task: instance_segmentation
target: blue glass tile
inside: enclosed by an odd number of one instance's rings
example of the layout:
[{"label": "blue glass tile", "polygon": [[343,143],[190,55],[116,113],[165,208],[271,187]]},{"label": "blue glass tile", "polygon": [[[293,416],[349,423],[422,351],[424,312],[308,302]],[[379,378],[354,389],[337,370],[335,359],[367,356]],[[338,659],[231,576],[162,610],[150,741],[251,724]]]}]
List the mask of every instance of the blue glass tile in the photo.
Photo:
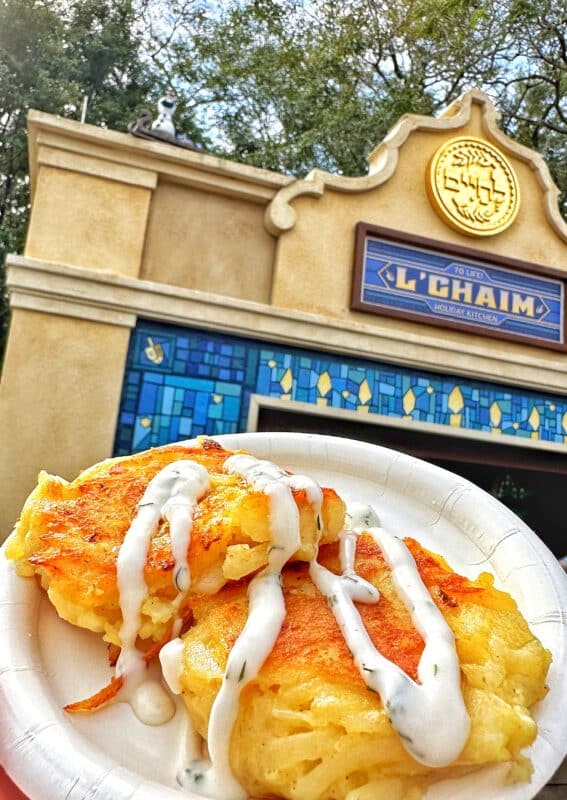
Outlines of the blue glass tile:
[{"label": "blue glass tile", "polygon": [[134,426],[133,439],[133,449],[143,449],[146,445],[146,440],[149,440],[151,432],[151,430],[141,424],[141,420],[137,419]]},{"label": "blue glass tile", "polygon": [[196,424],[203,424],[206,422],[209,405],[209,395],[205,392],[198,392],[196,395],[193,414],[193,419]]},{"label": "blue glass tile", "polygon": [[222,419],[223,413],[223,407],[221,404],[211,403],[208,407],[208,417],[211,419]]},{"label": "blue glass tile", "polygon": [[188,437],[192,436],[191,435],[192,424],[192,420],[188,417],[181,417],[179,423],[179,431],[180,435]]},{"label": "blue glass tile", "polygon": [[360,385],[365,378],[366,374],[363,370],[359,369],[353,369],[349,370],[349,379],[354,382],[357,386],[353,389],[356,393],[358,390],[358,385]]},{"label": "blue glass tile", "polygon": [[139,409],[140,413],[150,414],[155,410],[158,391],[158,387],[149,381],[142,386],[139,403]]},{"label": "blue glass tile", "polygon": [[213,384],[211,384],[211,391],[217,394],[233,396],[240,396],[241,391],[241,387],[237,385],[220,381],[217,381]]},{"label": "blue glass tile", "polygon": [[170,415],[173,413],[174,389],[172,387],[166,386],[163,391],[162,398],[161,407],[161,411],[163,414]]},{"label": "blue glass tile", "polygon": [[256,387],[258,394],[269,395],[270,387],[270,370],[262,365],[258,372],[258,378]]},{"label": "blue glass tile", "polygon": [[246,374],[244,383],[249,386],[254,384],[256,380],[258,370],[259,356],[258,350],[250,347],[246,360]]},{"label": "blue glass tile", "polygon": [[170,424],[170,433],[171,441],[177,441],[179,438],[179,433],[180,421],[181,421],[179,417],[172,417]]},{"label": "blue glass tile", "polygon": [[239,416],[240,408],[240,402],[239,398],[228,397],[224,399],[223,405],[224,417],[228,421],[237,421]]}]

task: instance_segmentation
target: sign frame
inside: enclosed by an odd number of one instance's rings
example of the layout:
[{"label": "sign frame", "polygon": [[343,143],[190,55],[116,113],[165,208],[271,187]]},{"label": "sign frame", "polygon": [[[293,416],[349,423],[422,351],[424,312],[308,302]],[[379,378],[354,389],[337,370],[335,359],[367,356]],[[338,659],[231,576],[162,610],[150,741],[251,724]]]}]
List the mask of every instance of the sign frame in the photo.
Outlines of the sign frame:
[{"label": "sign frame", "polygon": [[[350,310],[365,312],[378,316],[405,319],[415,323],[453,330],[491,339],[497,338],[538,348],[549,349],[561,352],[567,352],[567,273],[551,267],[547,267],[498,254],[492,254],[458,244],[435,240],[408,232],[396,230],[359,221],[356,226],[352,287],[350,303]],[[414,246],[422,251],[430,251],[434,254],[455,256],[473,262],[472,266],[504,268],[514,273],[553,278],[563,285],[563,310],[562,342],[545,341],[528,335],[511,333],[466,322],[447,320],[411,311],[376,305],[366,302],[362,299],[362,286],[364,275],[366,244],[368,237],[384,239],[394,244]]]}]

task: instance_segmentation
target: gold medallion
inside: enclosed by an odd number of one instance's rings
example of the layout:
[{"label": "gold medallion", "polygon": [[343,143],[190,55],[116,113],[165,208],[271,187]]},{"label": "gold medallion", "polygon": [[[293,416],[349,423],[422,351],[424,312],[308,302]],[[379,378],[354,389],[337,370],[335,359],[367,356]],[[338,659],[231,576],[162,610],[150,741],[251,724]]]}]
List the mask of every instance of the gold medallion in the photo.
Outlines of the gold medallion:
[{"label": "gold medallion", "polygon": [[446,224],[464,234],[471,236],[490,236],[501,232],[510,226],[518,213],[520,201],[519,185],[511,165],[502,152],[489,142],[470,136],[454,138],[444,143],[435,153],[428,167],[426,184],[428,195],[435,210]]}]

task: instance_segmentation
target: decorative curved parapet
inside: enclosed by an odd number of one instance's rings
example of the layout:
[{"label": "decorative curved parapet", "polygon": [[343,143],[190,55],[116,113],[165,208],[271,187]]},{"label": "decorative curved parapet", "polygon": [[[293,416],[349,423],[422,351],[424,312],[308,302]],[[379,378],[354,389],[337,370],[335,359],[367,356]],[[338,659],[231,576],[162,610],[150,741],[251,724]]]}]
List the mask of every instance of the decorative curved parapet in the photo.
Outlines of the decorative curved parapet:
[{"label": "decorative curved parapet", "polygon": [[553,181],[546,163],[540,154],[512,140],[498,128],[497,123],[501,116],[488,95],[476,88],[465,93],[451,104],[436,118],[421,115],[407,114],[403,116],[368,157],[370,168],[366,177],[347,177],[316,169],[309,173],[305,179],[296,181],[279,190],[266,209],[265,226],[274,237],[295,227],[297,215],[291,204],[296,197],[303,195],[321,197],[327,187],[335,191],[349,193],[362,193],[376,188],[390,179],[397,168],[400,149],[412,133],[419,130],[436,132],[453,131],[463,127],[471,120],[473,102],[482,106],[482,123],[485,134],[505,151],[527,164],[535,174],[544,195],[544,203],[547,220],[555,231],[563,240],[567,241],[567,227],[560,214],[557,201],[559,190]]}]

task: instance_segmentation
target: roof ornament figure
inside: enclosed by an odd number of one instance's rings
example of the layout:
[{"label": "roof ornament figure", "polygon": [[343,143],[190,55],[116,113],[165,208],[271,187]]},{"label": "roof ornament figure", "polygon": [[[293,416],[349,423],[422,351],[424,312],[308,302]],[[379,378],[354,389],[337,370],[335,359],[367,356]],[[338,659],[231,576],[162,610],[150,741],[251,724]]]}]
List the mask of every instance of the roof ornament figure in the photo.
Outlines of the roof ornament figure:
[{"label": "roof ornament figure", "polygon": [[169,135],[175,137],[175,127],[173,121],[173,116],[175,112],[177,104],[177,100],[174,94],[169,90],[165,96],[159,99],[158,104],[158,110],[159,114],[157,119],[152,123],[151,128],[154,131],[159,131]]},{"label": "roof ornament figure", "polygon": [[169,91],[158,100],[158,116],[154,121],[152,113],[149,109],[142,109],[136,121],[129,124],[128,129],[132,135],[143,139],[166,142],[176,146],[195,151],[202,151],[203,147],[182,133],[176,133],[173,117],[177,106],[177,98],[173,92]]}]

